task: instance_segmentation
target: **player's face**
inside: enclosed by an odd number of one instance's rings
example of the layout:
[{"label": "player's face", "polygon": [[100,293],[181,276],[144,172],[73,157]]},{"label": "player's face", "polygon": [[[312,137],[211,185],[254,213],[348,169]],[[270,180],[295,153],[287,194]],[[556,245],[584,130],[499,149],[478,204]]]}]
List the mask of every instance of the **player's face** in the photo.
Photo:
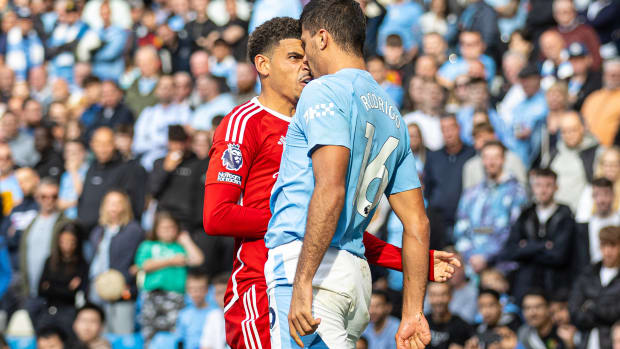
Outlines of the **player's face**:
[{"label": "player's face", "polygon": [[308,65],[316,78],[325,75],[321,71],[319,61],[319,55],[320,51],[316,42],[319,35],[315,34],[313,37],[309,31],[302,28],[302,34],[301,39],[303,47],[305,51],[305,59]]},{"label": "player's face", "polygon": [[278,45],[274,49],[271,59],[270,72],[270,77],[276,90],[277,91],[287,95],[288,99],[292,100],[296,102],[299,98],[301,92],[306,85],[312,78],[308,65],[304,61],[304,52],[301,41],[297,39],[285,39],[280,41]]}]

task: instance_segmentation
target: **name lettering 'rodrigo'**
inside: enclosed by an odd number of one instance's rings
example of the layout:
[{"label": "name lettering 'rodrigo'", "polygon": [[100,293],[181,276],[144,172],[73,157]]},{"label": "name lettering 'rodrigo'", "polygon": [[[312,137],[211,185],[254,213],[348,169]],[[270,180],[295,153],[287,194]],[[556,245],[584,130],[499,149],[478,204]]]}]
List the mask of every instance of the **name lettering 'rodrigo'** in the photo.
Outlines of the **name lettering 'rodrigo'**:
[{"label": "name lettering 'rodrigo'", "polygon": [[397,128],[400,128],[400,120],[398,112],[398,109],[393,106],[393,105],[383,98],[374,94],[370,92],[365,95],[360,96],[361,101],[365,107],[368,112],[371,109],[376,109],[381,111],[387,115],[391,119],[395,122]]}]

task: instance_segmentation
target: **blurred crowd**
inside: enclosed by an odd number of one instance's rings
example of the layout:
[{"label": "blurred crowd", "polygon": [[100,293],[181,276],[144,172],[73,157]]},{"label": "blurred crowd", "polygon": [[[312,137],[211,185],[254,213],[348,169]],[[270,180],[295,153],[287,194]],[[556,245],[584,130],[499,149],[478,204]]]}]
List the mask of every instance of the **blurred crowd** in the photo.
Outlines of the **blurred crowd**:
[{"label": "blurred crowd", "polygon": [[[305,0],[4,0],[0,2],[0,327],[10,345],[21,338],[35,338],[38,348],[108,348],[131,339],[136,347],[225,349],[222,302],[234,255],[232,239],[206,236],[202,228],[203,187],[214,128],[233,107],[259,94],[258,75],[246,56],[247,37],[255,27],[275,16],[299,17]],[[367,17],[366,56],[368,70],[401,109],[410,139],[423,189],[431,225],[431,248],[455,251],[465,265],[448,284],[429,284],[425,309],[432,333],[431,348],[620,349],[620,132],[620,2],[616,0],[358,0]],[[374,268],[370,324],[357,348],[393,348],[402,293],[402,273]],[[368,230],[391,244],[402,245],[402,226],[384,199]]]}]

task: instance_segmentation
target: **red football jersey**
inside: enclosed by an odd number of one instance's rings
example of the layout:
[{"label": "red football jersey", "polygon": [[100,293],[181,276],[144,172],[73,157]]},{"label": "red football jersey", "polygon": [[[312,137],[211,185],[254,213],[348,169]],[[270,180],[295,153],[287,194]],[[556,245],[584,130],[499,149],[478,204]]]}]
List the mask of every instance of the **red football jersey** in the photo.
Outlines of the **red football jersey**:
[{"label": "red football jersey", "polygon": [[[256,97],[234,109],[222,120],[215,132],[210,155],[211,159],[207,173],[205,185],[222,184],[229,184],[241,189],[240,206],[257,209],[261,211],[249,211],[264,213],[264,223],[255,225],[255,231],[251,234],[237,234],[233,231],[226,235],[235,236],[235,258],[233,264],[233,271],[225,297],[226,311],[239,299],[238,290],[242,290],[259,281],[264,283],[264,267],[268,252],[263,239],[269,217],[269,201],[272,188],[276,180],[284,145],[284,140],[291,118],[269,109],[261,104]],[[229,222],[234,230],[235,224],[241,229],[252,229],[251,226],[241,227],[242,222]]]}]

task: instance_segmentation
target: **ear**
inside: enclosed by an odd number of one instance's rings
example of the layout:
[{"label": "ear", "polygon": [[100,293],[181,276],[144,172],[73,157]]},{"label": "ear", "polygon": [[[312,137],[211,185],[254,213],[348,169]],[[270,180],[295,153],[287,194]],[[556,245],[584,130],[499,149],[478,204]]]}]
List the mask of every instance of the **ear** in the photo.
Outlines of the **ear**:
[{"label": "ear", "polygon": [[325,50],[327,47],[329,40],[331,39],[328,32],[324,29],[320,29],[317,34],[317,43],[317,47],[321,50]]},{"label": "ear", "polygon": [[270,70],[270,60],[267,56],[260,54],[255,56],[254,61],[257,72],[262,76],[269,76]]}]

